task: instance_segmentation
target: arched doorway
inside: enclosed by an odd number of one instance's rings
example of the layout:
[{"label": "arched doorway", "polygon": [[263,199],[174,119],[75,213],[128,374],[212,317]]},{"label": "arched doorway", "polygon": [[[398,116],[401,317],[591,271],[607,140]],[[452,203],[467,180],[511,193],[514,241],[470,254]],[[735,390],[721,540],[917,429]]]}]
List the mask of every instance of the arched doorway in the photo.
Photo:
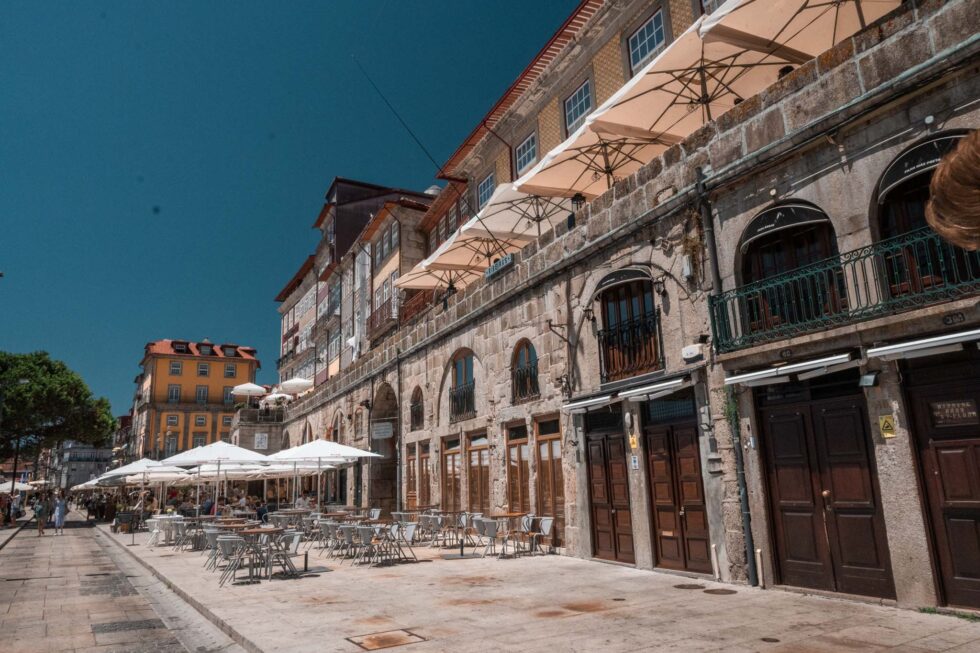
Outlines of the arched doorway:
[{"label": "arched doorway", "polygon": [[398,438],[399,430],[397,397],[390,384],[384,383],[377,389],[371,406],[369,435],[372,450],[383,457],[379,459],[372,459],[369,464],[368,507],[381,509],[382,514],[388,514],[393,510],[398,510]]}]

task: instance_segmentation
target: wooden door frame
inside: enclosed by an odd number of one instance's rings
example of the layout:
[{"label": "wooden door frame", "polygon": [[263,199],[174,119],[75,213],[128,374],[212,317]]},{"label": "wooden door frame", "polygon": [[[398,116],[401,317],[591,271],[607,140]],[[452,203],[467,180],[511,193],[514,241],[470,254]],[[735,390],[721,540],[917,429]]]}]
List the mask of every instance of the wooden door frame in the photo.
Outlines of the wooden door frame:
[{"label": "wooden door frame", "polygon": [[[540,447],[544,443],[558,442],[558,459],[551,459],[549,454],[549,482],[551,486],[552,498],[555,509],[551,512],[557,512],[557,508],[561,503],[563,527],[567,520],[567,511],[564,505],[564,440],[560,413],[548,413],[548,414],[532,416],[534,437],[535,477],[535,486],[541,485],[543,465],[541,460]],[[541,437],[539,431],[539,423],[553,420],[558,421],[559,426],[556,434]],[[551,466],[555,461],[562,470],[561,499],[560,503],[555,497],[555,491],[558,487],[551,472]],[[559,534],[557,525],[558,519],[556,514],[551,516],[555,519],[551,539],[553,545],[558,546],[557,542],[561,542],[560,547],[565,545],[565,537],[563,532]],[[539,513],[545,513],[540,488],[536,486],[535,493],[535,507]]]},{"label": "wooden door frame", "polygon": [[937,525],[935,521],[928,489],[918,431],[919,421],[926,417],[916,410],[916,402],[912,395],[913,390],[920,392],[937,390],[949,385],[951,381],[917,384],[902,381],[902,396],[911,419],[908,440],[911,454],[915,462],[914,466],[915,470],[917,497],[926,530],[927,549],[929,553],[930,566],[933,576],[933,584],[936,594],[937,603],[942,606],[948,606],[949,602],[943,578],[943,571],[940,564],[938,544],[936,540]]},{"label": "wooden door frame", "polygon": [[[644,471],[647,488],[647,496],[649,519],[649,531],[653,556],[653,565],[655,569],[663,569],[669,571],[681,571],[685,573],[709,573],[684,569],[678,570],[659,565],[662,558],[660,553],[657,535],[656,513],[653,492],[652,474],[650,468],[650,451],[647,428],[666,427],[671,430],[670,445],[674,445],[673,431],[675,426],[693,427],[698,445],[698,463],[700,471],[702,499],[705,505],[705,510],[707,515],[707,490],[704,484],[705,478],[700,449],[702,435],[697,416],[697,403],[696,396],[692,396],[692,401],[695,405],[695,416],[687,421],[679,420],[662,424],[650,425],[643,424],[640,429],[642,435],[643,457],[645,461]],[[671,475],[675,500],[679,500],[680,496],[678,492],[676,475],[672,471]],[[710,519],[708,525],[709,538],[709,544],[711,541]],[[673,449],[671,452],[673,462]],[[687,558],[685,550],[685,562]]]},{"label": "wooden door frame", "polygon": [[[617,538],[613,536],[614,558],[610,560],[596,556],[595,523],[593,512],[592,485],[592,466],[588,451],[590,439],[601,439],[603,443],[604,458],[607,472],[605,476],[606,482],[606,494],[609,500],[609,505],[613,506],[611,487],[610,487],[608,471],[609,467],[608,440],[611,436],[624,440],[624,458],[629,447],[626,441],[626,435],[622,431],[613,429],[598,429],[594,431],[585,433],[587,479],[588,497],[587,501],[589,520],[590,548],[591,554],[594,559],[621,564],[630,564],[635,565],[635,546],[633,555],[634,559],[632,563],[619,560]],[[633,526],[632,510],[633,511],[631,497],[629,503],[631,531]],[[615,518],[611,520],[614,535],[616,531]]]}]

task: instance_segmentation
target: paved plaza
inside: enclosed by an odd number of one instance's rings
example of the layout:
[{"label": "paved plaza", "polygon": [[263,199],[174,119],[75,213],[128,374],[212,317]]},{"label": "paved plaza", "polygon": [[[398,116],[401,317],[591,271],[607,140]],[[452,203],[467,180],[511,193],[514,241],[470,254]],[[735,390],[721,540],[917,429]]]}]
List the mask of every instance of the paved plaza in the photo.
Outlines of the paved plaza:
[{"label": "paved plaza", "polygon": [[243,650],[167,589],[142,567],[114,545],[99,540],[96,528],[85,523],[80,515],[73,513],[67,523],[64,535],[55,536],[51,527],[44,537],[37,537],[34,521],[18,532],[0,551],[0,650],[16,653],[51,653],[65,651],[84,653],[182,653],[189,650],[196,653],[233,652]]},{"label": "paved plaza", "polygon": [[[203,557],[198,553],[140,546],[126,549],[250,651],[361,651],[383,646],[411,651],[772,651],[802,653],[810,651],[980,651],[980,624],[961,618],[775,590],[760,590],[560,556],[507,559],[442,560],[440,550],[417,546],[421,563],[385,567],[355,567],[310,554],[310,568],[326,566],[331,570],[297,580],[271,580],[259,584],[218,587],[217,575],[202,571]],[[120,550],[131,538],[98,530]]]}]

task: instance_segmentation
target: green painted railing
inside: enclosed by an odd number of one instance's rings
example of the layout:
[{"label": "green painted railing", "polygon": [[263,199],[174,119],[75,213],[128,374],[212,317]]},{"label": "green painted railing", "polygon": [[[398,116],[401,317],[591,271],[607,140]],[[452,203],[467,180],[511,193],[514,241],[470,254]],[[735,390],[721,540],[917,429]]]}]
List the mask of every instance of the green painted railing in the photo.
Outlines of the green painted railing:
[{"label": "green painted railing", "polygon": [[725,352],[776,341],[808,333],[980,293],[980,252],[968,252],[950,244],[927,227],[833,257],[772,278],[746,285],[710,298],[709,306],[716,351]]}]

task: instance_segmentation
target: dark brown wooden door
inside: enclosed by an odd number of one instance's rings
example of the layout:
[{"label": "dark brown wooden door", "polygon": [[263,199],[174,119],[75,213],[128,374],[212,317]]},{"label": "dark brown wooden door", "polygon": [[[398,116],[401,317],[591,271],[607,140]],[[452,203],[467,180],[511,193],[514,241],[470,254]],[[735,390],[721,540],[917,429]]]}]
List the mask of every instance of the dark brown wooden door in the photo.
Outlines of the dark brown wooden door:
[{"label": "dark brown wooden door", "polygon": [[635,563],[631,517],[631,509],[627,476],[626,447],[622,434],[589,434],[587,444],[593,548],[593,555],[598,558],[629,563]]},{"label": "dark brown wooden door", "polygon": [[707,573],[712,572],[706,508],[704,498],[697,430],[696,424],[653,425],[645,429],[656,557],[656,565],[665,568]]},{"label": "dark brown wooden door", "polygon": [[945,601],[951,605],[980,609],[980,419],[977,414],[980,403],[980,382],[960,382],[954,384],[910,391],[913,405],[915,435],[922,467],[937,560]]},{"label": "dark brown wooden door", "polygon": [[871,457],[866,414],[861,396],[760,409],[778,563],[782,582],[789,585],[894,599],[894,589],[874,466]]}]

